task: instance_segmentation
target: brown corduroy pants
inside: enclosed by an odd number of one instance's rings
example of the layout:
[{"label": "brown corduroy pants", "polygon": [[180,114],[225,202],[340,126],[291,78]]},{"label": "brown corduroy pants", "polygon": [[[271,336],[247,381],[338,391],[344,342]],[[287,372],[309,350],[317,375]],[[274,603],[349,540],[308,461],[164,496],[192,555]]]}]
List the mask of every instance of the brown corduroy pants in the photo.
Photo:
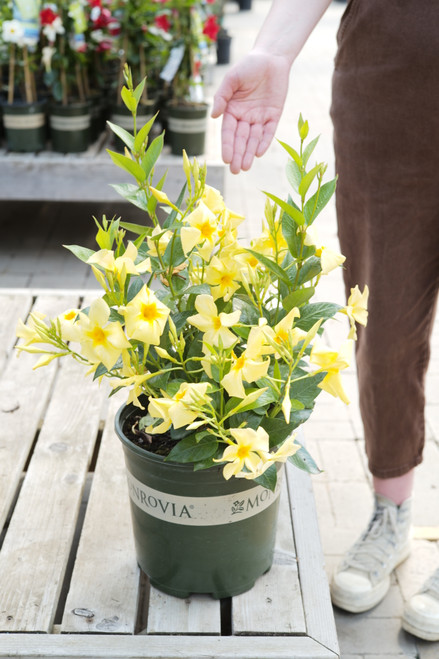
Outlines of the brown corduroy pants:
[{"label": "brown corduroy pants", "polygon": [[362,416],[370,471],[377,477],[388,478],[402,475],[421,462],[424,442],[424,382],[429,356],[429,343],[439,283],[439,3],[428,0],[351,0],[340,23],[333,81],[332,115],[338,181],[336,202],[341,250],[347,258],[344,272],[347,295],[355,284],[370,286],[368,328],[360,328],[356,352]]}]

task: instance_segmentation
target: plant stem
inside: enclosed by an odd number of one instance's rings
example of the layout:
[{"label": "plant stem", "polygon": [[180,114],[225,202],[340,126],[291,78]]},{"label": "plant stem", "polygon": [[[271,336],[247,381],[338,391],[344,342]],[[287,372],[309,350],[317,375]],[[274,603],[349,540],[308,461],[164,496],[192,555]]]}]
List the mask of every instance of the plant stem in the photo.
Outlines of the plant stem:
[{"label": "plant stem", "polygon": [[15,75],[15,44],[11,44],[10,47],[9,73],[9,77],[8,100],[8,104],[12,104],[14,100]]},{"label": "plant stem", "polygon": [[30,73],[29,63],[27,47],[23,45],[23,63],[25,82],[25,90],[26,102],[30,104],[34,102],[32,90],[31,76]]}]

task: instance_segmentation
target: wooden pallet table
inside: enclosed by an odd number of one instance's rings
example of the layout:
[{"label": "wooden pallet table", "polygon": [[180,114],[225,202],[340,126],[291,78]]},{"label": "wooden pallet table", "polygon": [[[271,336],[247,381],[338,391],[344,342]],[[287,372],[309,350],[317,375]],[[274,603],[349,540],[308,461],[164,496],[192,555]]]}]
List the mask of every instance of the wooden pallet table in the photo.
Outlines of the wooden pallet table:
[{"label": "wooden pallet table", "polygon": [[80,292],[1,290],[0,301],[0,657],[92,659],[183,659],[235,658],[242,659],[335,659],[340,656],[325,573],[310,478],[290,465],[284,484],[274,562],[271,571],[259,579],[251,591],[231,599],[217,601],[207,596],[193,596],[182,601],[151,588],[135,561],[122,449],[113,431],[113,416],[121,400],[107,399],[107,390],[84,376],[84,368],[72,362],[54,363],[32,372],[33,356],[23,353],[18,360],[14,353],[15,329],[18,318],[25,319],[31,308],[52,316],[84,301]]}]

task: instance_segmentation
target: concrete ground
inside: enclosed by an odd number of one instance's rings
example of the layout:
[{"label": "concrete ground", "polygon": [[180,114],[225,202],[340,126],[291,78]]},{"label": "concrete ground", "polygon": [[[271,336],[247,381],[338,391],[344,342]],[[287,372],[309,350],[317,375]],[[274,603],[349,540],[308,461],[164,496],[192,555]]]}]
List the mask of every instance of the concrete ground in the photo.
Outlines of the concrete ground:
[{"label": "concrete ground", "polygon": [[[438,315],[432,341],[432,355],[427,380],[427,438],[423,465],[417,468],[414,503],[414,545],[411,557],[394,572],[390,591],[382,603],[367,613],[354,615],[334,610],[343,659],[393,659],[404,657],[423,659],[438,659],[439,643],[421,642],[400,629],[400,619],[404,602],[439,564],[439,319]],[[369,519],[372,503],[372,490],[365,457],[362,427],[358,407],[355,371],[353,366],[345,375],[344,381],[352,402],[348,407],[325,394],[320,396],[315,413],[306,426],[307,445],[325,472],[313,479],[323,547],[329,576],[341,556],[361,532]],[[123,213],[124,219],[137,219],[136,211],[113,205],[69,204],[3,202],[0,218],[0,287],[34,287],[73,288],[96,287],[88,270],[62,249],[61,244],[77,243],[93,247],[94,225],[90,215]],[[329,114],[331,74],[336,44],[335,37],[344,3],[334,2],[316,29],[293,67],[289,94],[277,134],[278,139],[297,145],[296,123],[300,112],[310,123],[312,135],[321,135],[315,158],[329,163],[328,178],[333,172],[332,129]],[[258,232],[264,208],[264,189],[285,198],[289,190],[284,171],[286,159],[283,149],[275,142],[263,158],[256,161],[250,172],[225,176],[224,197],[229,207],[246,215],[248,224],[242,236],[249,239]],[[252,12],[239,12],[236,3],[227,4],[226,25],[232,35],[232,63],[248,50],[269,7],[268,0],[254,0]],[[331,204],[318,219],[319,236],[324,244],[337,247],[335,211]],[[322,286],[321,298],[344,304],[341,272],[331,274]],[[219,160],[219,120],[211,123],[207,159]],[[209,90],[214,91],[228,66],[215,66],[212,71]],[[330,344],[346,336],[346,327],[340,323],[327,334]]]}]

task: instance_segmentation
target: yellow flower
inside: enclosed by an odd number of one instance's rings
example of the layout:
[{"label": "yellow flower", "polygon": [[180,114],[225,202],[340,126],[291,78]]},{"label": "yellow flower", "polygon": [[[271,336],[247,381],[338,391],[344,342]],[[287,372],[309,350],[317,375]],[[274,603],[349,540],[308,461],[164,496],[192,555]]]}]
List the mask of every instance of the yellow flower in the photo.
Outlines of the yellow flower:
[{"label": "yellow flower", "polygon": [[349,400],[343,388],[340,375],[340,371],[347,368],[350,363],[350,358],[352,350],[352,341],[347,341],[341,348],[339,353],[322,344],[313,346],[310,356],[310,362],[319,366],[321,370],[328,373],[318,386],[335,397],[339,397],[342,401],[348,404]]},{"label": "yellow flower", "polygon": [[367,305],[368,301],[369,291],[367,284],[364,289],[362,294],[357,284],[351,291],[346,308],[340,310],[348,316],[350,323],[350,331],[347,338],[357,340],[357,335],[355,321],[366,327],[368,316]]},{"label": "yellow flower", "polygon": [[237,341],[237,337],[228,328],[238,323],[241,312],[238,310],[228,314],[223,312],[218,314],[217,308],[212,296],[204,294],[196,296],[195,307],[199,314],[188,317],[187,321],[204,333],[203,342],[213,346],[218,346],[221,340],[223,348],[229,348]]},{"label": "yellow flower", "polygon": [[285,440],[285,441],[276,452],[270,454],[269,459],[268,457],[269,462],[285,462],[289,457],[293,455],[300,449],[300,445],[295,443],[295,439],[296,435],[294,434]]},{"label": "yellow flower", "polygon": [[215,300],[221,297],[226,301],[230,299],[235,291],[240,287],[240,266],[234,259],[226,258],[220,259],[214,256],[206,270],[205,280],[211,287],[212,295]]},{"label": "yellow flower", "polygon": [[[158,224],[152,232],[151,236],[147,236],[147,243],[149,247],[149,254],[156,257],[159,255],[163,255],[170,240],[173,235],[171,231],[164,231]],[[155,240],[152,238],[160,234],[161,234],[159,240]]]},{"label": "yellow flower", "polygon": [[179,212],[180,212],[178,208],[171,202],[166,194],[160,190],[153,188],[155,187],[149,186],[149,189],[151,193],[159,203],[162,203],[170,207]]},{"label": "yellow flower", "polygon": [[306,336],[306,333],[297,328],[293,329],[294,319],[300,317],[300,314],[298,308],[294,307],[283,319],[272,328],[267,325],[265,319],[260,319],[260,325],[268,343],[271,347],[266,350],[266,352],[275,353],[275,357],[279,359],[279,353],[275,350],[275,346],[283,347],[288,350],[295,345]]},{"label": "yellow flower", "polygon": [[341,265],[346,259],[346,257],[330,248],[325,246],[319,242],[316,228],[313,226],[307,228],[304,244],[310,246],[315,246],[315,254],[320,258],[323,275],[327,274],[334,269]]},{"label": "yellow flower", "polygon": [[203,194],[201,198],[202,201],[212,213],[217,214],[221,213],[226,210],[225,204],[222,196],[220,192],[216,189],[206,184],[204,188]]},{"label": "yellow flower", "polygon": [[182,246],[185,256],[197,245],[201,245],[197,250],[204,260],[209,260],[214,249],[217,236],[217,220],[215,214],[201,201],[198,205],[185,219],[189,226],[183,227],[180,234]]},{"label": "yellow flower", "polygon": [[254,478],[261,474],[269,465],[269,437],[266,431],[261,427],[256,430],[249,428],[233,428],[229,430],[236,442],[231,444],[225,449],[221,458],[216,462],[229,462],[224,467],[223,474],[226,481],[232,476],[250,478]]},{"label": "yellow flower", "polygon": [[158,300],[152,291],[151,292],[145,284],[137,295],[125,307],[121,309],[125,319],[127,332],[130,337],[151,345],[158,345],[166,324],[170,311],[168,307]]},{"label": "yellow flower", "polygon": [[74,308],[65,311],[56,318],[59,322],[61,333],[61,338],[65,341],[78,341],[79,339],[80,332],[76,323],[76,319],[78,318],[79,310]]},{"label": "yellow flower", "polygon": [[148,411],[149,415],[155,418],[159,418],[163,419],[162,423],[157,426],[150,426],[146,428],[146,432],[150,434],[161,434],[167,431],[173,423],[169,415],[169,409],[175,403],[171,398],[149,399],[149,400]]},{"label": "yellow flower", "polygon": [[175,429],[190,425],[199,416],[199,412],[204,403],[212,399],[206,394],[210,383],[183,383],[175,395],[171,398],[167,398],[151,399],[148,407],[148,412],[152,417],[164,419],[159,426],[153,427],[151,426],[146,429],[151,434],[159,434],[167,431],[172,424]]},{"label": "yellow flower", "polygon": [[131,345],[127,339],[119,322],[109,322],[110,309],[103,299],[97,299],[91,304],[88,315],[81,311],[77,323],[79,331],[78,338],[84,355],[92,364],[103,363],[107,369],[111,369],[117,361],[124,349],[131,347]]},{"label": "yellow flower", "polygon": [[113,388],[120,387],[131,387],[127,400],[127,404],[132,404],[144,410],[144,406],[139,402],[139,396],[145,393],[141,385],[152,376],[149,372],[142,374],[134,374],[128,377],[124,377],[123,379],[118,379],[112,383]]},{"label": "yellow flower", "polygon": [[253,331],[258,328],[252,328],[249,335],[247,347],[238,358],[233,354],[233,361],[229,372],[220,382],[230,396],[234,396],[240,398],[244,398],[246,394],[243,384],[243,381],[250,383],[258,380],[267,375],[268,369],[270,362],[269,358],[265,361],[261,359],[262,352],[264,348],[263,339],[259,333]]},{"label": "yellow flower", "polygon": [[282,232],[280,222],[278,221],[274,223],[273,232],[274,235],[271,234],[267,226],[264,226],[261,234],[258,238],[251,242],[251,246],[253,250],[267,256],[275,257],[277,252],[277,261],[279,262],[283,260],[286,250],[287,252],[288,247]]},{"label": "yellow flower", "polygon": [[109,271],[115,274],[123,287],[127,274],[140,274],[151,271],[151,264],[149,258],[145,259],[136,265],[135,261],[138,255],[138,251],[133,242],[129,241],[124,254],[119,257],[115,258],[113,250],[103,249],[95,253],[88,259],[87,263],[92,264],[97,264],[105,270]]},{"label": "yellow flower", "polygon": [[23,342],[20,347],[22,348],[33,343],[37,343],[46,342],[47,339],[42,336],[38,329],[39,327],[44,329],[45,324],[42,322],[46,315],[40,312],[32,312],[26,325],[19,318],[16,329],[16,333],[17,337],[23,339]]}]

